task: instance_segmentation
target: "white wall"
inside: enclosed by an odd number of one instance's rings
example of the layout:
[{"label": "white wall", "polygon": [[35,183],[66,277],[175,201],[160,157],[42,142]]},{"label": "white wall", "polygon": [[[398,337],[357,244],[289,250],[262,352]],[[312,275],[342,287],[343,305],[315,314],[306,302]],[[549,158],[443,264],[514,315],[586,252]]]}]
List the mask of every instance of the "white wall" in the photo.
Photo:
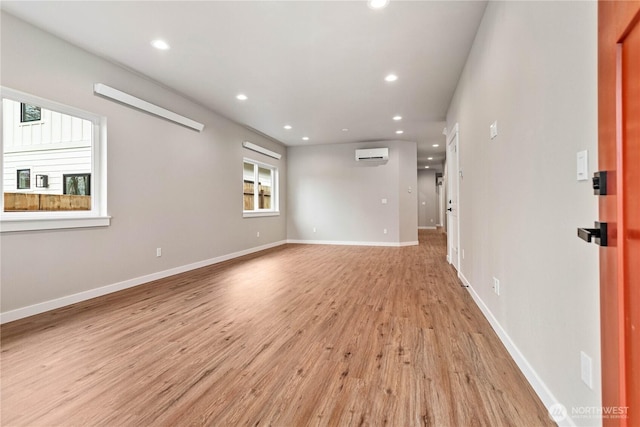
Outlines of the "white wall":
[{"label": "white wall", "polygon": [[[112,217],[111,226],[103,228],[9,233],[1,234],[1,312],[6,312],[107,286],[266,245],[284,241],[286,237],[286,148],[244,128],[151,82],[37,29],[2,12],[1,32],[1,82],[4,86],[108,117],[108,212]],[[242,218],[243,198],[242,193],[243,155],[280,167],[280,217]],[[93,83],[104,83],[204,123],[206,128],[200,133],[93,95]],[[245,139],[285,155],[280,161],[244,149],[241,144]],[[156,247],[162,247],[162,257],[156,257]]]},{"label": "white wall", "polygon": [[431,228],[436,226],[439,222],[438,203],[436,183],[436,172],[432,170],[426,170],[418,170],[418,187],[419,191],[418,202],[418,226]]},{"label": "white wall", "polygon": [[[597,200],[588,181],[576,182],[576,152],[589,149],[591,175],[597,163],[597,4],[593,2],[490,2],[487,9],[447,116],[447,127],[460,123],[460,167],[463,171],[460,187],[460,235],[465,257],[461,262],[461,273],[511,350],[518,349],[522,355],[516,358],[547,404],[557,401],[567,407],[570,416],[573,407],[600,407],[600,366],[598,248],[577,238],[575,228],[592,224],[598,217]],[[593,358],[594,388],[590,390],[581,380],[580,351]],[[600,425],[600,419],[573,417],[577,425]],[[498,137],[489,140],[489,124],[498,120]],[[500,280],[501,292],[499,296],[492,290],[493,276]]]},{"label": "white wall", "polygon": [[[371,243],[395,245],[417,242],[417,198],[416,143],[394,141],[385,143],[361,143],[288,147],[288,192],[290,199],[288,206],[288,238],[292,240]],[[383,164],[355,161],[355,150],[359,148],[375,148],[381,146],[389,147],[389,161]],[[386,199],[388,204],[382,204],[382,199]],[[387,235],[382,232],[386,227]]]},{"label": "white wall", "polygon": [[399,240],[400,244],[418,244],[417,226],[418,218],[418,212],[417,195],[418,191],[416,166],[417,164],[417,144],[412,142],[398,142],[392,146],[394,147],[393,151],[398,153],[399,158],[398,167],[398,189],[399,197],[398,216]]}]

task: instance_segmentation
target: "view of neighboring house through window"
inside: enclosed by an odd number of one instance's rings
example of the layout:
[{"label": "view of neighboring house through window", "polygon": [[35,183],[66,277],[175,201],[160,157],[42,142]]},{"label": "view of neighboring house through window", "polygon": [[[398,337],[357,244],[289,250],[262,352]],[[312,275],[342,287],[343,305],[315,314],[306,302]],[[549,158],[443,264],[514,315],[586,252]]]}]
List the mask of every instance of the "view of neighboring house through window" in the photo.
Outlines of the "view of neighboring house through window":
[{"label": "view of neighboring house through window", "polygon": [[92,183],[93,163],[94,124],[91,120],[18,100],[4,97],[2,101],[3,113],[3,167],[2,180],[4,203],[4,212],[61,211],[90,211],[92,207],[91,187]]},{"label": "view of neighboring house through window", "polygon": [[278,201],[277,197],[278,185],[278,172],[276,167],[258,162],[245,158],[243,166],[243,194],[244,204],[243,211],[247,217],[253,214],[278,214]]},{"label": "view of neighboring house through window", "polygon": [[91,174],[64,174],[63,177],[63,194],[72,195],[81,195],[85,196],[90,195],[90,187],[91,189],[90,180]]},{"label": "view of neighboring house through window", "polygon": [[20,121],[23,123],[27,122],[40,121],[41,119],[41,108],[30,104],[21,103],[21,117]]},{"label": "view of neighboring house through window", "polygon": [[29,189],[31,188],[30,179],[30,169],[18,169],[17,172],[16,176],[17,184],[17,189]]}]

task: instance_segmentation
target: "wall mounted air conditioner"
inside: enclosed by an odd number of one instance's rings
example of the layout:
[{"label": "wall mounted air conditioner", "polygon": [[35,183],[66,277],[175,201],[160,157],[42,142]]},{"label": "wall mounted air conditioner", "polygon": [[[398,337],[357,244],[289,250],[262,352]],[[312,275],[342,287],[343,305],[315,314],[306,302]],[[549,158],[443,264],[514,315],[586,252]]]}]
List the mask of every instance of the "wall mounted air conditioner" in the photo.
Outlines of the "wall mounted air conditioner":
[{"label": "wall mounted air conditioner", "polygon": [[388,160],[389,150],[388,148],[372,148],[370,149],[359,149],[355,150],[355,161],[384,161]]}]

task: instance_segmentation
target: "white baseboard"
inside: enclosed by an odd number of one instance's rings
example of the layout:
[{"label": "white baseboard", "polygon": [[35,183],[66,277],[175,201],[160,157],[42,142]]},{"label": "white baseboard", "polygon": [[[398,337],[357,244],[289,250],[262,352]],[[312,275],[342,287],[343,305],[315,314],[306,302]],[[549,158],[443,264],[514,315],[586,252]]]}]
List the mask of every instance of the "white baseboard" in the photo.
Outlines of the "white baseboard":
[{"label": "white baseboard", "polygon": [[[469,282],[463,274],[462,272],[458,271],[458,278],[462,281],[464,285],[470,289],[472,289],[470,284]],[[474,301],[475,301],[477,305],[479,303],[477,302],[474,297]],[[474,292],[471,296],[475,295],[475,290]],[[483,310],[483,315],[484,313],[486,318],[486,315]]]},{"label": "white baseboard", "polygon": [[360,246],[368,246],[391,247],[398,247],[419,245],[419,241],[397,242],[372,242],[350,241],[339,241],[317,240],[307,240],[289,239],[285,242],[295,244],[302,244],[325,245],[337,245]]},{"label": "white baseboard", "polygon": [[436,229],[436,226],[419,226],[418,229],[421,230],[432,229]]},{"label": "white baseboard", "polygon": [[282,245],[288,243],[284,240],[276,242],[205,260],[138,277],[113,284],[81,292],[74,294],[1,313],[0,314],[0,324],[9,322],[45,312],[115,292],[188,271],[215,264],[246,255]]},{"label": "white baseboard", "polygon": [[[475,291],[470,283],[462,273],[458,271],[458,276],[463,283],[479,308],[492,327],[523,374],[545,406],[549,410],[552,406],[561,404],[555,397],[530,364],[495,317],[489,308]],[[569,415],[565,419],[557,423],[559,427],[575,427],[576,425]]]}]

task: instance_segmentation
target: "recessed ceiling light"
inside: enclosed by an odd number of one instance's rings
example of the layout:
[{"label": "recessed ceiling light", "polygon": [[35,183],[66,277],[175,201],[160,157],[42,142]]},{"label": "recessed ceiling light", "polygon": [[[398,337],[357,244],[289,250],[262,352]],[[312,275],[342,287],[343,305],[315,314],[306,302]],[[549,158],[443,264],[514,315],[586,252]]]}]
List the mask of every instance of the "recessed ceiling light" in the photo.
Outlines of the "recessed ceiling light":
[{"label": "recessed ceiling light", "polygon": [[385,77],[385,81],[389,82],[393,82],[397,80],[398,78],[398,76],[394,74],[390,74]]},{"label": "recessed ceiling light", "polygon": [[402,120],[402,116],[397,115],[393,117],[394,122],[395,121],[399,121]]},{"label": "recessed ceiling light", "polygon": [[394,133],[399,134],[403,134],[403,130],[398,130]]},{"label": "recessed ceiling light", "polygon": [[302,140],[307,141],[309,140],[309,137],[305,136],[306,137],[302,137]]},{"label": "recessed ceiling light", "polygon": [[284,129],[289,130],[293,129],[291,128],[293,127],[289,125],[285,125],[284,128]]},{"label": "recessed ceiling light", "polygon": [[155,48],[161,50],[166,50],[170,49],[170,48],[169,44],[165,41],[160,39],[156,39],[151,42],[151,45]]},{"label": "recessed ceiling light", "polygon": [[375,9],[376,10],[384,8],[389,4],[389,0],[368,0],[368,5],[371,9]]},{"label": "recessed ceiling light", "polygon": [[425,169],[429,169],[431,167],[427,166],[424,166]]},{"label": "recessed ceiling light", "polygon": [[350,130],[347,128],[343,128],[342,130],[343,132],[347,132]]},{"label": "recessed ceiling light", "polygon": [[433,157],[428,157],[428,160],[433,160]]},{"label": "recessed ceiling light", "polygon": [[439,147],[439,144],[434,144],[431,146],[435,148]]},{"label": "recessed ceiling light", "polygon": [[239,100],[243,100],[242,101],[249,99],[248,98],[245,94],[239,94],[235,97]]}]

